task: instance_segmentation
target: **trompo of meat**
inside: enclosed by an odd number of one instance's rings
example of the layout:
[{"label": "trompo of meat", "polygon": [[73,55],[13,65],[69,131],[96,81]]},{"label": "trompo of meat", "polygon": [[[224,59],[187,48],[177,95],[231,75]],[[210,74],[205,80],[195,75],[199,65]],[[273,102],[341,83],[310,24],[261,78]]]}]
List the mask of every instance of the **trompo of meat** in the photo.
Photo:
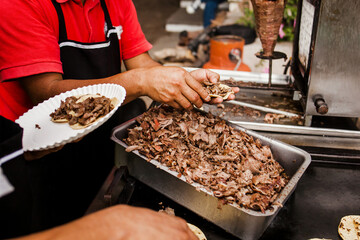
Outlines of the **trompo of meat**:
[{"label": "trompo of meat", "polygon": [[256,21],[256,30],[258,34],[262,44],[263,50],[263,55],[268,57],[272,56],[277,40],[279,29],[283,19],[283,16],[286,3],[286,0],[251,0],[254,10],[255,17]]}]

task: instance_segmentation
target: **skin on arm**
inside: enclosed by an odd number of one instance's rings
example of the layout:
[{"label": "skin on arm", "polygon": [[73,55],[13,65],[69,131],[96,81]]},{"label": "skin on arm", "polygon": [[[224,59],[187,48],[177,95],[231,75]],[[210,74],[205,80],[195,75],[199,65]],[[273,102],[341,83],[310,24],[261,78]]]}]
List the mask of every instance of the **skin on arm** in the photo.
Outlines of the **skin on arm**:
[{"label": "skin on arm", "polygon": [[86,216],[82,218],[64,225],[42,232],[19,238],[17,240],[40,240],[77,239],[96,240],[100,239],[105,240],[109,239],[124,240],[136,239],[149,240],[157,239],[158,240],[166,240],[170,239],[177,240],[196,240],[197,238],[189,228],[184,220],[180,218],[157,212],[148,209],[123,205],[116,205]]},{"label": "skin on arm", "polygon": [[[130,70],[107,78],[102,79],[84,80],[79,80],[63,79],[61,74],[57,73],[45,73],[31,76],[20,79],[21,84],[35,105],[51,97],[66,91],[80,87],[94,84],[105,83],[113,83],[122,85],[127,90],[127,96],[124,103],[129,102],[140,96],[146,95],[156,101],[166,103],[176,108],[192,108],[193,104],[200,108],[204,101],[209,101],[209,96],[201,84],[202,81],[216,82],[219,78],[218,74],[208,70],[203,69],[199,69],[189,73],[182,68],[174,67],[164,67],[152,60],[148,54],[142,54],[134,58],[125,61],[126,68]],[[32,160],[37,159],[49,153],[59,151],[63,146],[45,151],[24,152],[25,160]],[[222,98],[210,99],[213,104],[222,102]],[[232,99],[236,96],[230,96],[229,99]]]},{"label": "skin on arm", "polygon": [[[216,82],[219,78],[219,74],[203,69],[199,69],[190,73],[183,69],[178,67],[164,67],[151,59],[147,53],[143,53],[133,58],[124,61],[128,71],[105,78],[86,80],[63,79],[61,73],[45,73],[22,78],[19,81],[35,105],[51,97],[66,91],[80,87],[96,84],[107,83],[112,83],[121,85],[125,88],[127,95],[124,103],[128,103],[140,96],[148,96],[156,101],[165,103],[176,108],[181,108],[191,109],[193,104],[198,107],[202,106],[203,102],[207,102],[211,100],[206,91],[202,86],[201,82],[206,81]],[[215,99],[211,103],[219,103],[223,99]]]},{"label": "skin on arm", "polygon": [[[200,69],[190,72],[190,77],[184,69],[180,68],[171,68],[167,74],[171,74],[171,71],[179,71],[179,75],[184,74],[184,79],[186,80],[186,84],[193,90],[196,91],[203,90],[201,83],[206,80],[214,83],[219,80],[219,75],[212,71],[204,69]],[[143,54],[131,59],[125,61],[125,65],[127,69],[135,69],[143,67],[148,67],[163,66],[156,62],[147,54]],[[175,82],[179,80],[175,78],[173,80],[170,76],[172,75],[168,75],[164,77],[165,82],[166,81],[164,85],[170,81],[174,80],[175,86],[177,83],[181,85],[182,82]],[[164,102],[174,107],[180,107],[178,103],[169,104],[165,99],[169,99],[169,96],[164,96],[159,101]],[[215,104],[220,103],[224,100],[221,98],[212,98],[210,103]],[[199,103],[194,105],[201,107],[202,103],[193,95],[192,99],[196,99],[191,103]],[[201,92],[200,96],[202,97],[202,100],[209,101],[207,93]],[[193,107],[187,102],[182,99],[185,106],[180,103],[181,107],[188,108]],[[238,87],[233,88],[234,93],[240,92]],[[231,95],[228,100],[233,100],[235,97],[235,95]],[[187,91],[188,95],[195,94],[192,91]],[[154,80],[158,78],[158,76],[153,76]],[[177,73],[174,73],[174,76],[177,76]],[[185,88],[184,92],[189,89]],[[196,94],[200,93],[195,93]]]}]

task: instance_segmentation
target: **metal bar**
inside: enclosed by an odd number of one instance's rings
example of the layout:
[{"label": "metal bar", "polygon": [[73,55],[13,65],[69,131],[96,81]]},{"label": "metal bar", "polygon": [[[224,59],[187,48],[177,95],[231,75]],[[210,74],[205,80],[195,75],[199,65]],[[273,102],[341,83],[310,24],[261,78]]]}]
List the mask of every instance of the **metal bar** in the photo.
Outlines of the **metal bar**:
[{"label": "metal bar", "polygon": [[276,88],[273,84],[270,88],[266,86],[254,86],[242,84],[230,85],[229,83],[229,86],[235,87],[235,86],[240,88],[243,89],[247,89],[264,90],[281,91],[294,91],[294,88],[286,86],[280,87],[281,86],[277,87]]},{"label": "metal bar", "polygon": [[313,164],[314,163],[329,164],[343,165],[350,166],[360,166],[360,163],[352,162],[335,161],[331,160],[316,160],[312,159]]},{"label": "metal bar", "polygon": [[260,131],[281,132],[291,134],[315,135],[320,136],[344,137],[355,138],[360,138],[360,131],[345,130],[339,129],[319,128],[299,126],[286,125],[274,124],[259,123],[240,121],[229,121],[231,122],[249,129]]},{"label": "metal bar", "polygon": [[[234,81],[251,82],[267,85],[268,81],[268,74],[266,73],[242,72],[244,71],[221,70],[217,69],[211,69],[211,71],[213,71],[219,74],[220,76],[220,80],[229,80],[231,77]],[[291,77],[287,75],[273,74],[272,75],[272,84],[275,85],[289,85],[292,81]],[[190,72],[191,71],[199,69],[200,68],[196,68],[184,67],[184,69]]]},{"label": "metal bar", "polygon": [[241,58],[239,58],[236,65],[234,69],[234,71],[238,71],[237,70],[241,64]]},{"label": "metal bar", "polygon": [[[360,160],[360,156],[343,155],[326,154],[322,153],[313,153],[309,152],[310,155],[314,157],[330,158],[335,159],[344,159],[355,160],[359,160],[359,162],[356,164],[360,164]],[[319,161],[321,161],[320,159]]]},{"label": "metal bar", "polygon": [[271,77],[272,79],[272,60],[270,57],[269,62],[269,76],[268,87],[271,88],[272,81]]},{"label": "metal bar", "polygon": [[277,114],[282,114],[289,117],[297,117],[301,118],[302,116],[297,114],[284,111],[274,109],[261,106],[247,103],[239,101],[231,100],[226,102],[226,103],[235,104],[233,105],[238,105],[251,108],[265,112],[269,112]]}]

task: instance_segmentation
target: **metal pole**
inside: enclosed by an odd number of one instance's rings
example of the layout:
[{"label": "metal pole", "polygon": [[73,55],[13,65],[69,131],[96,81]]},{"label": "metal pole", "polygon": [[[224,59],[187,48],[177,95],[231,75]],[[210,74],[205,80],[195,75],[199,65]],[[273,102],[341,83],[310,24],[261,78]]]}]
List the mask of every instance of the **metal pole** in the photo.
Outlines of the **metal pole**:
[{"label": "metal pole", "polygon": [[272,78],[271,80],[272,76],[272,58],[270,58],[269,61],[269,76],[268,87],[270,88],[272,83],[271,82]]}]

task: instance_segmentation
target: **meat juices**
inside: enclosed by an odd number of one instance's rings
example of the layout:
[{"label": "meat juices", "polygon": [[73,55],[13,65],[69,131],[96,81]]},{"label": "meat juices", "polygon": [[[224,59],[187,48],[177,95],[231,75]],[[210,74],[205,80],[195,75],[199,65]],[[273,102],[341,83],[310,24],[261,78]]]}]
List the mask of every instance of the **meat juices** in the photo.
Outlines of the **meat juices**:
[{"label": "meat juices", "polygon": [[165,106],[152,108],[137,119],[139,125],[129,130],[128,137],[124,140],[129,146],[126,151],[132,151],[137,150],[150,160],[156,160],[184,176],[188,183],[196,182],[204,186],[204,188],[210,191],[224,203],[230,203],[247,208],[264,212],[269,208],[289,179],[278,162],[274,160],[269,146],[262,146],[261,142],[241,131],[227,125],[225,121],[208,113],[206,114],[194,110],[190,111],[178,110]]}]

